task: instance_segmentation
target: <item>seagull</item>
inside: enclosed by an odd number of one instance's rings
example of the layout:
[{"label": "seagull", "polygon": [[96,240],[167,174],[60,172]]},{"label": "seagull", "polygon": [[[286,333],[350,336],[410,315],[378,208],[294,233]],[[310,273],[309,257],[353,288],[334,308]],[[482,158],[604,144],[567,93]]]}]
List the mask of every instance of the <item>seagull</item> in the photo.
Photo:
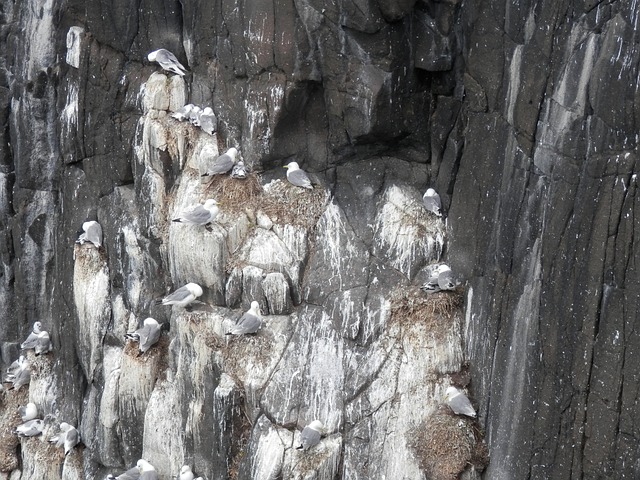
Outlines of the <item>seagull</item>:
[{"label": "seagull", "polygon": [[197,283],[188,283],[174,292],[163,298],[161,303],[164,305],[175,305],[179,307],[185,307],[194,301],[204,293],[202,289]]},{"label": "seagull", "polygon": [[173,53],[165,49],[159,49],[148,54],[148,60],[151,62],[156,62],[165,70],[183,76],[187,73],[186,69],[178,60]]},{"label": "seagull", "polygon": [[316,445],[320,442],[321,436],[325,433],[325,429],[322,423],[317,420],[315,420],[305,427],[301,433],[301,445],[295,448],[299,450],[307,450],[312,447]]},{"label": "seagull", "polygon": [[187,104],[177,110],[171,114],[171,116],[179,121],[184,121],[190,118],[190,113],[194,107],[194,105],[192,104]]},{"label": "seagull", "polygon": [[216,131],[217,125],[217,120],[212,108],[206,107],[200,114],[198,119],[200,126],[202,130],[211,135]]},{"label": "seagull", "polygon": [[21,417],[22,421],[25,422],[35,419],[38,415],[38,411],[36,406],[34,402],[30,402],[25,406],[18,408],[18,412]]},{"label": "seagull", "polygon": [[82,245],[86,242],[90,242],[99,248],[102,243],[102,229],[99,223],[95,221],[89,221],[83,223],[82,228],[83,232],[79,237],[76,243],[80,243]]},{"label": "seagull", "polygon": [[288,181],[295,186],[310,189],[314,189],[306,172],[300,169],[297,162],[290,162],[289,164],[283,167],[288,169],[286,176]]},{"label": "seagull", "polygon": [[140,458],[137,463],[138,471],[139,469],[140,475],[139,480],[158,480],[158,475],[154,467],[148,462]]},{"label": "seagull", "polygon": [[60,423],[60,432],[55,436],[50,439],[49,442],[54,443],[57,448],[64,447],[65,457],[80,441],[79,433],[76,428],[65,422]]},{"label": "seagull", "polygon": [[453,386],[447,388],[445,396],[445,401],[454,413],[464,415],[475,418],[476,417],[476,413],[468,398],[464,393]]},{"label": "seagull", "polygon": [[24,360],[14,374],[9,374],[5,377],[5,381],[11,382],[12,386],[9,390],[14,389],[17,391],[24,385],[29,384],[31,377],[31,372],[30,365],[28,361]]},{"label": "seagull", "polygon": [[215,161],[208,167],[206,172],[201,176],[210,176],[220,174],[224,174],[231,170],[236,162],[236,156],[238,153],[237,148],[231,147],[224,154],[217,157]]},{"label": "seagull", "polygon": [[[7,376],[15,377],[15,374],[21,369],[23,364],[26,362],[26,358],[24,355],[20,355],[19,358],[10,364],[6,371],[7,372]],[[6,380],[9,381],[11,380]]]},{"label": "seagull", "polygon": [[111,474],[107,475],[107,480],[138,480],[140,476],[140,471],[137,466],[128,470],[117,477]]},{"label": "seagull", "polygon": [[29,437],[36,436],[41,434],[44,428],[44,421],[41,419],[32,419],[16,427],[15,433],[19,436],[25,437]]},{"label": "seagull", "polygon": [[181,468],[180,473],[177,477],[178,480],[194,480],[194,475],[189,465],[185,465]]},{"label": "seagull", "polygon": [[21,349],[32,349],[37,345],[42,326],[41,322],[37,321],[33,325],[32,331],[27,338],[21,345]]},{"label": "seagull", "polygon": [[219,212],[218,203],[215,199],[209,199],[205,201],[204,205],[199,204],[182,211],[178,217],[171,221],[190,225],[206,225],[210,223],[215,219]]},{"label": "seagull", "polygon": [[441,211],[441,202],[439,194],[432,188],[428,188],[423,196],[423,203],[426,209],[431,212],[438,216],[442,216]]},{"label": "seagull", "polygon": [[242,315],[242,316],[226,335],[233,335],[252,334],[257,332],[262,327],[262,319],[259,304],[257,301],[252,301],[250,309]]},{"label": "seagull", "polygon": [[124,336],[130,340],[139,342],[139,349],[141,353],[145,353],[152,346],[158,341],[161,335],[162,324],[160,324],[153,318],[149,317],[144,320],[143,327],[133,332],[128,333]]}]

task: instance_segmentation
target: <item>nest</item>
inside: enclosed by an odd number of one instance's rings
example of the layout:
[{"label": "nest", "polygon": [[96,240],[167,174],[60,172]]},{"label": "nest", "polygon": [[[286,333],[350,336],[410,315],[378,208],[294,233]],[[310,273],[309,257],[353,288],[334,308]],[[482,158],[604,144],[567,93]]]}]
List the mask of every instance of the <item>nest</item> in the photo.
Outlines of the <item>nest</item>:
[{"label": "nest", "polygon": [[287,182],[276,180],[270,184],[268,192],[263,195],[259,207],[274,223],[281,224],[287,224],[299,226],[306,228],[312,228],[317,222],[323,211],[328,199],[326,191],[322,188],[315,188],[311,190],[293,186]]},{"label": "nest", "polygon": [[474,420],[464,418],[451,414],[443,407],[425,420],[420,427],[411,432],[412,439],[410,446],[418,458],[420,466],[430,480],[457,480],[462,472],[470,465],[482,472],[488,463],[488,449],[483,441],[481,432],[477,427]]},{"label": "nest", "polygon": [[464,302],[463,290],[460,288],[453,291],[443,291],[435,293],[426,294],[417,287],[400,287],[391,294],[391,322],[415,324],[424,324],[431,333],[438,339],[443,339],[448,333],[456,313],[462,309]]},{"label": "nest", "polygon": [[245,179],[239,179],[233,178],[227,175],[214,175],[212,179],[205,189],[206,194],[206,198],[215,198],[221,203],[222,209],[233,213],[242,212],[248,209],[255,210],[258,206],[263,191],[256,173],[249,173]]},{"label": "nest", "polygon": [[[19,437],[14,432],[16,427],[22,423],[18,411],[18,407],[25,405],[29,400],[29,389],[27,384],[17,391],[13,390],[0,393],[0,472],[9,472],[19,467],[19,460],[17,454],[16,447],[20,442]],[[9,388],[9,384],[4,384],[5,388]]]}]

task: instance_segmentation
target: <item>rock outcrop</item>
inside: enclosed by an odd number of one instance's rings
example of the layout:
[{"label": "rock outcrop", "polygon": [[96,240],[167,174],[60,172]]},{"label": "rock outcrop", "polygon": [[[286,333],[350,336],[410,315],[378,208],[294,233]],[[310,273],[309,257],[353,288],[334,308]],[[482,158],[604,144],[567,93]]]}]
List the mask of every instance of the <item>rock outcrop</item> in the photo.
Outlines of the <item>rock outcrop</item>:
[{"label": "rock outcrop", "polygon": [[[279,478],[353,479],[392,478],[638,478],[636,314],[638,289],[636,225],[639,95],[638,6],[633,2],[388,1],[331,3],[323,0],[215,2],[165,0],[157,3],[60,0],[17,0],[0,6],[0,366],[12,363],[35,320],[51,333],[53,352],[37,357],[28,352],[34,370],[28,389],[0,392],[0,470],[10,478],[104,478],[146,458],[165,479],[187,464],[204,479]],[[235,146],[249,173],[246,179],[200,177],[211,155]],[[429,265],[445,260],[465,281],[455,292],[421,293]],[[19,421],[14,409],[28,400],[36,403],[45,421],[43,436],[18,440],[11,433]],[[219,122],[213,135],[169,116],[186,103],[211,106]],[[180,210],[215,197],[222,211],[209,227],[171,223]],[[454,417],[443,403],[443,393],[450,383],[468,389],[480,418]],[[150,316],[164,324],[161,340],[143,355],[124,338]],[[253,300],[259,303],[265,323],[256,335],[225,336]],[[79,428],[83,444],[67,456],[47,443],[62,420]],[[205,292],[190,309],[159,305],[162,296],[191,281]],[[145,56],[159,47],[172,51],[189,72],[183,77],[164,72]],[[296,450],[303,426],[318,418],[327,429],[320,444],[306,452]],[[103,226],[103,247],[74,244],[81,224],[96,219]],[[294,160],[311,175],[313,191],[290,186],[281,167]],[[428,186],[441,193],[443,218],[425,211],[420,198]]]}]

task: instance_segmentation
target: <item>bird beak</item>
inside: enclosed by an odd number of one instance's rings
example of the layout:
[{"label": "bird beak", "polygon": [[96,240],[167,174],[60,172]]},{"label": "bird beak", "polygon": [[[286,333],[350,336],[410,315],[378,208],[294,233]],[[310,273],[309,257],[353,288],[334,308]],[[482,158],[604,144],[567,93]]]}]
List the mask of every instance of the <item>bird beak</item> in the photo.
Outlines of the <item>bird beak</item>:
[{"label": "bird beak", "polygon": [[286,165],[284,166],[282,167],[288,169],[288,165]]}]

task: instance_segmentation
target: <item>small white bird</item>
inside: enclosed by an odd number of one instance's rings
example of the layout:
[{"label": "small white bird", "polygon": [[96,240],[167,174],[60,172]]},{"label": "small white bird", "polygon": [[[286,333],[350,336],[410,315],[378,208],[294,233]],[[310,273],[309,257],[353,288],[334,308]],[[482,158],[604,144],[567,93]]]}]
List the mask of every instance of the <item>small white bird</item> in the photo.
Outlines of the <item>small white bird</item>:
[{"label": "small white bird", "polygon": [[321,437],[325,434],[325,429],[322,423],[317,420],[315,420],[305,427],[301,433],[301,445],[295,448],[302,450],[307,450],[312,447],[316,445],[320,442]]},{"label": "small white bird", "polygon": [[459,283],[455,281],[452,271],[448,265],[444,264],[432,265],[427,282],[423,284],[421,288],[429,293],[433,293],[445,290],[454,290]]},{"label": "small white bird", "polygon": [[233,166],[231,176],[232,178],[241,179],[245,179],[247,176],[247,170],[243,161],[241,160],[240,160]]},{"label": "small white bird", "polygon": [[201,129],[207,133],[211,135],[216,131],[217,127],[217,119],[211,107],[206,107],[200,114],[198,119]]},{"label": "small white bird", "polygon": [[139,349],[141,353],[145,353],[152,346],[158,341],[161,335],[162,324],[160,324],[153,318],[149,317],[144,320],[143,327],[133,332],[129,332],[124,336],[130,340],[139,342]]},{"label": "small white bird", "polygon": [[82,227],[83,233],[78,237],[77,243],[80,243],[82,246],[85,242],[89,242],[99,248],[102,243],[102,229],[99,223],[95,221],[89,221],[83,223]]},{"label": "small white bird", "polygon": [[199,120],[201,113],[202,109],[198,106],[194,105],[190,111],[188,117],[189,120],[192,125],[196,126],[200,126],[200,120]]},{"label": "small white bird", "polygon": [[49,442],[54,443],[57,448],[64,447],[65,456],[80,442],[80,438],[79,433],[76,428],[65,422],[60,423],[60,432],[55,436],[50,439]]},{"label": "small white bird", "polygon": [[21,369],[23,365],[26,361],[26,357],[24,355],[20,355],[19,358],[10,364],[6,371],[7,372],[7,376],[15,377],[15,374]]},{"label": "small white bird", "polygon": [[201,176],[209,176],[223,174],[227,173],[233,167],[236,162],[236,157],[238,153],[237,148],[231,147],[224,154],[219,156],[207,167],[207,171]]},{"label": "small white bird", "polygon": [[197,283],[189,283],[162,299],[162,305],[174,305],[180,307],[185,307],[194,301],[204,293],[202,289]]},{"label": "small white bird", "polygon": [[226,335],[233,335],[252,334],[257,332],[262,327],[262,319],[259,304],[257,301],[252,301],[250,309],[242,315],[242,316]]},{"label": "small white bird", "polygon": [[295,186],[309,189],[313,189],[311,182],[306,172],[300,169],[297,162],[291,162],[282,168],[287,168],[287,172],[286,176],[288,181]]},{"label": "small white bird", "polygon": [[34,348],[37,344],[38,340],[38,336],[41,332],[42,325],[40,321],[36,321],[33,325],[32,332],[28,336],[26,340],[21,344],[21,349],[29,349]]},{"label": "small white bird", "polygon": [[442,216],[441,211],[441,200],[439,194],[432,188],[428,188],[423,196],[423,203],[426,209],[431,212],[438,216]]},{"label": "small white bird", "polygon": [[214,199],[207,199],[203,205],[198,204],[182,211],[177,218],[176,218],[171,221],[190,225],[206,225],[213,222],[219,212],[218,202]]},{"label": "small white bird", "polygon": [[165,70],[179,75],[184,76],[187,72],[186,68],[181,64],[173,53],[165,49],[159,49],[148,54],[148,60],[151,62],[156,62]]},{"label": "small white bird", "polygon": [[15,433],[19,436],[28,437],[36,436],[41,434],[44,428],[44,421],[41,419],[32,419],[16,427]]},{"label": "small white bird", "polygon": [[462,392],[453,386],[447,388],[445,396],[445,401],[454,413],[464,415],[475,418],[476,417],[476,413],[467,396]]},{"label": "small white bird", "polygon": [[194,480],[194,475],[192,471],[190,466],[186,465],[184,465],[181,469],[179,474],[177,478],[179,479],[177,480]]},{"label": "small white bird", "polygon": [[138,471],[139,469],[140,475],[139,480],[158,480],[158,475],[154,467],[148,462],[140,458],[137,463]]},{"label": "small white bird", "polygon": [[189,119],[190,117],[190,113],[194,107],[194,105],[192,104],[186,104],[171,114],[171,116],[179,121],[184,121]]},{"label": "small white bird", "polygon": [[29,402],[26,406],[22,406],[17,409],[19,413],[23,422],[27,422],[27,421],[35,419],[38,415],[38,411],[36,406],[34,402]]}]

